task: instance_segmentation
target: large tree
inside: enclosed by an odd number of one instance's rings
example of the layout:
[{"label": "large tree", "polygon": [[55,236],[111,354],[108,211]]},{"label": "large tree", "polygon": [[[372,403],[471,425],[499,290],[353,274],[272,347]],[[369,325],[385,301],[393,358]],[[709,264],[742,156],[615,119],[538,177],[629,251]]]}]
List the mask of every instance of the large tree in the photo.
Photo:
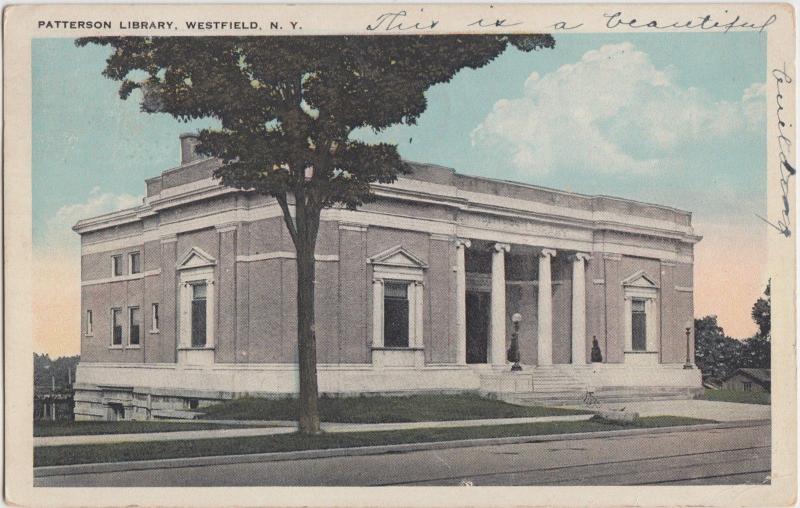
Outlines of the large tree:
[{"label": "large tree", "polygon": [[121,82],[119,93],[126,100],[135,89],[141,89],[143,111],[167,113],[183,121],[204,118],[215,118],[222,128],[201,130],[199,152],[221,159],[222,165],[214,174],[226,185],[275,197],[296,250],[299,384],[299,425],[301,432],[318,433],[316,355],[314,327],[314,251],[322,209],[336,205],[354,209],[372,198],[370,183],[390,183],[410,169],[400,158],[394,144],[366,144],[350,136],[359,127],[379,131],[398,123],[413,124],[427,107],[425,93],[432,85],[448,82],[461,68],[481,68],[506,50],[509,44],[525,52],[555,46],[550,35],[500,36],[473,35],[403,36],[271,37],[119,37],[79,39],[78,45],[99,44],[112,47],[103,75]]}]

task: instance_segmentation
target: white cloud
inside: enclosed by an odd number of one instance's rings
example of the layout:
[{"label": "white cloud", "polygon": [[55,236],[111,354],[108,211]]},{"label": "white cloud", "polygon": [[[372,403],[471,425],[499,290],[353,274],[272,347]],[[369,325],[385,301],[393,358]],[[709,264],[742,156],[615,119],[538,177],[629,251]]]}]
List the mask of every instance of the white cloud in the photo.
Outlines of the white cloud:
[{"label": "white cloud", "polygon": [[564,65],[555,71],[541,76],[534,71],[525,81],[523,98],[499,100],[484,120],[472,133],[472,144],[509,150],[514,165],[527,171],[545,173],[556,167],[612,172],[631,171],[650,171],[676,164],[686,146],[732,135],[743,130],[764,128],[764,84],[756,83],[749,87],[738,102],[714,100],[705,90],[676,84],[670,68],[660,69],[654,66],[648,55],[629,42],[604,46],[588,52],[577,63]]},{"label": "white cloud", "polygon": [[128,194],[115,194],[101,191],[100,187],[94,187],[85,202],[62,206],[56,214],[47,220],[43,243],[43,247],[50,249],[76,248],[79,244],[79,236],[71,229],[79,220],[139,205],[142,201],[142,197]]}]

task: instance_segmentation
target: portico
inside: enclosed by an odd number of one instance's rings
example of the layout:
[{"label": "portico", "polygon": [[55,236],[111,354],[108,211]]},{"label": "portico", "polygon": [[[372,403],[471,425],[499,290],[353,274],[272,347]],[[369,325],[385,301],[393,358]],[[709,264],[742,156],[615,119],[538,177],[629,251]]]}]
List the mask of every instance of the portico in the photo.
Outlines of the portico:
[{"label": "portico", "polygon": [[[558,321],[558,342],[568,341],[568,348],[564,351],[564,344],[558,343],[559,354],[555,363],[587,364],[586,309],[586,261],[592,258],[586,252],[560,251],[551,248],[459,238],[456,242],[456,324],[458,344],[458,360],[460,364],[486,364],[498,368],[506,367],[510,317],[515,311],[522,315],[520,343],[523,351],[523,364],[530,366],[548,366],[554,363],[554,322]],[[554,285],[558,287],[558,304],[554,307]],[[555,279],[553,275],[553,263],[558,263]],[[484,311],[488,300],[489,312]],[[569,305],[564,305],[566,295]],[[485,346],[486,355],[481,354]],[[569,271],[564,270],[568,263]]]}]

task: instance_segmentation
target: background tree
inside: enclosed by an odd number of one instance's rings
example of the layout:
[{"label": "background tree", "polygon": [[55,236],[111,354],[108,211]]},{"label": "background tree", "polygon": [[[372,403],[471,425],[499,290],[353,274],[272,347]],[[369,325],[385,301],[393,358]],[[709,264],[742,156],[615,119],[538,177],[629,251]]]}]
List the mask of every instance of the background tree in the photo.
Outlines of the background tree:
[{"label": "background tree", "polygon": [[695,320],[695,363],[701,370],[704,379],[721,380],[740,368],[770,368],[771,361],[770,344],[770,284],[768,283],[763,297],[759,297],[752,308],[751,316],[759,329],[755,336],[742,340],[736,339],[726,336],[723,329],[718,325],[716,316],[707,316]]},{"label": "background tree", "polygon": [[723,328],[718,325],[717,316],[711,315],[695,320],[695,364],[701,369],[703,380],[719,381],[731,374],[738,366],[742,348],[742,342],[725,335]]},{"label": "background tree", "polygon": [[41,354],[33,353],[34,369],[34,387],[51,388],[54,381],[57,389],[63,389],[69,387],[72,381],[74,383],[76,370],[80,358],[78,355],[72,356],[59,357],[54,360],[50,358],[48,354]]},{"label": "background tree", "polygon": [[299,424],[300,432],[318,432],[316,354],[314,327],[314,255],[321,210],[335,205],[354,209],[372,197],[370,183],[389,183],[410,169],[400,158],[394,144],[367,144],[350,137],[354,129],[367,128],[379,131],[398,123],[413,124],[427,106],[425,92],[433,85],[447,82],[460,70],[481,68],[512,45],[524,51],[555,46],[550,35],[502,36],[407,36],[397,37],[248,37],[86,38],[78,40],[78,46],[94,43],[113,47],[102,74],[121,83],[119,94],[126,100],[136,88],[143,90],[142,110],[149,112],[163,112],[183,121],[202,118],[217,119],[222,128],[201,130],[199,152],[221,159],[223,166],[214,173],[226,185],[275,197],[297,252],[298,361],[300,377]]},{"label": "background tree", "polygon": [[767,285],[762,297],[759,297],[752,307],[751,316],[758,327],[758,331],[755,336],[748,339],[744,342],[741,360],[741,367],[763,368],[770,368],[771,362],[771,302],[770,298],[771,280]]},{"label": "background tree", "polygon": [[751,316],[752,318],[759,328],[757,336],[767,340],[769,340],[771,329],[771,303],[770,299],[771,283],[770,279],[761,298],[760,296],[752,307]]}]

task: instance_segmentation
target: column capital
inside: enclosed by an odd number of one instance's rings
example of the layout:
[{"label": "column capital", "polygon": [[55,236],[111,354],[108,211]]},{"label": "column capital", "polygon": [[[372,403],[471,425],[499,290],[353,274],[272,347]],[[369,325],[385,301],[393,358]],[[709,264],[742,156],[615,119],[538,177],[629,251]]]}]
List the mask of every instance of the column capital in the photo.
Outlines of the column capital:
[{"label": "column capital", "polygon": [[539,255],[539,257],[554,257],[557,255],[557,251],[553,249],[544,248],[546,249],[542,249]]},{"label": "column capital", "polygon": [[456,238],[455,243],[457,248],[470,248],[471,246],[471,241],[468,239]]},{"label": "column capital", "polygon": [[509,252],[510,250],[510,245],[506,243],[495,243],[493,247],[496,252]]},{"label": "column capital", "polygon": [[216,230],[220,233],[235,231],[237,228],[237,223],[233,222],[228,222],[230,223],[220,224],[215,226]]},{"label": "column capital", "polygon": [[573,261],[577,261],[584,262],[592,259],[592,257],[587,253],[583,253],[579,252],[574,254],[569,258]]},{"label": "column capital", "polygon": [[373,278],[373,284],[375,284],[382,285],[384,282],[384,280],[379,278]]}]

